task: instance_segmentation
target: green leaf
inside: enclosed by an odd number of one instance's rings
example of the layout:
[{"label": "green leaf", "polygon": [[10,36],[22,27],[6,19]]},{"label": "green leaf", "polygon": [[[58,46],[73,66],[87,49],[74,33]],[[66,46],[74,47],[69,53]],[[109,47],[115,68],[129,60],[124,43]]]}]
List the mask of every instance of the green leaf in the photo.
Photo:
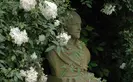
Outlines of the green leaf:
[{"label": "green leaf", "polygon": [[58,46],[60,44],[56,41],[51,41]]},{"label": "green leaf", "polygon": [[81,69],[79,67],[78,69],[78,74],[82,73],[81,72]]},{"label": "green leaf", "polygon": [[4,67],[0,62],[0,68],[3,68]]},{"label": "green leaf", "polygon": [[97,47],[97,50],[99,51],[103,51],[105,50],[101,47]]},{"label": "green leaf", "polygon": [[62,76],[64,76],[67,71],[65,70],[67,69],[64,69],[61,75]]},{"label": "green leaf", "polygon": [[91,66],[93,67],[97,67],[99,65],[95,64],[97,63],[91,62]]},{"label": "green leaf", "polygon": [[29,42],[32,48],[34,48],[34,44],[32,40],[29,40]]},{"label": "green leaf", "polygon": [[16,75],[19,79],[23,80],[23,79],[18,71],[17,73],[16,71]]},{"label": "green leaf", "polygon": [[4,52],[0,50],[0,54],[2,55],[6,55],[5,54]]},{"label": "green leaf", "polygon": [[82,3],[84,0],[81,0]]},{"label": "green leaf", "polygon": [[81,0],[82,4],[86,4],[89,8],[92,8],[91,4],[92,6],[92,0]]},{"label": "green leaf", "polygon": [[94,28],[90,26],[87,25],[86,28],[87,31],[92,31]]},{"label": "green leaf", "polygon": [[77,52],[73,54],[73,56],[74,54],[76,58],[79,59],[81,57],[81,53]]},{"label": "green leaf", "polygon": [[89,40],[88,38],[81,38],[81,42],[82,40],[85,44],[86,46]]},{"label": "green leaf", "polygon": [[11,58],[11,59],[13,62],[16,58],[17,57],[13,55]]},{"label": "green leaf", "polygon": [[61,51],[64,52],[65,52],[65,51],[64,47],[61,47]]},{"label": "green leaf", "polygon": [[4,15],[2,14],[4,14],[7,13],[2,10],[0,10],[0,17]]},{"label": "green leaf", "polygon": [[0,45],[0,49],[5,49],[5,46],[4,45]]},{"label": "green leaf", "polygon": [[48,52],[54,49],[56,46],[52,45],[53,46],[48,47],[45,52]]},{"label": "green leaf", "polygon": [[65,69],[66,67],[66,65],[63,65],[63,66],[60,67],[63,68]]},{"label": "green leaf", "polygon": [[74,72],[74,68],[75,67],[71,66],[70,67],[71,72]]},{"label": "green leaf", "polygon": [[58,45],[56,50],[58,55],[62,54],[61,53],[61,47],[59,46]]},{"label": "green leaf", "polygon": [[54,31],[50,29],[49,32],[53,35],[55,36],[55,32]]},{"label": "green leaf", "polygon": [[0,42],[4,42],[6,38],[2,35],[0,33]]},{"label": "green leaf", "polygon": [[90,8],[91,8],[93,7],[89,4],[85,4]]},{"label": "green leaf", "polygon": [[50,28],[50,29],[54,30],[55,28],[55,26],[53,24],[49,23],[48,24]]},{"label": "green leaf", "polygon": [[91,66],[87,67],[91,70],[92,70],[92,67]]},{"label": "green leaf", "polygon": [[0,68],[4,68],[5,62],[4,60],[0,60]]},{"label": "green leaf", "polygon": [[3,63],[4,65],[5,61],[4,60],[0,60],[0,63]]},{"label": "green leaf", "polygon": [[25,53],[19,50],[14,51],[19,54],[23,54]]},{"label": "green leaf", "polygon": [[18,77],[16,76],[14,76],[14,81],[17,82],[18,82]]},{"label": "green leaf", "polygon": [[109,74],[109,70],[108,69],[104,69],[102,70],[104,75],[105,75],[107,78]]},{"label": "green leaf", "polygon": [[84,29],[82,33],[84,36],[88,36],[89,32],[85,29],[85,31]]}]

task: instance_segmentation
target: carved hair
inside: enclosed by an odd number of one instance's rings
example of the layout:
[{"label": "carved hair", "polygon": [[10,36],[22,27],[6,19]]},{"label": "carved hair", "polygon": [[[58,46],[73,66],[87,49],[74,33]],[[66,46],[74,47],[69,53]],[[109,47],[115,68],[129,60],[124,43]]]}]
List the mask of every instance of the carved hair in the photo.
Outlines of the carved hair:
[{"label": "carved hair", "polygon": [[68,15],[64,17],[64,22],[63,20],[65,27],[66,27],[71,24],[72,24],[77,21],[77,22],[81,22],[81,18],[77,12],[73,11],[68,11],[67,14]]}]

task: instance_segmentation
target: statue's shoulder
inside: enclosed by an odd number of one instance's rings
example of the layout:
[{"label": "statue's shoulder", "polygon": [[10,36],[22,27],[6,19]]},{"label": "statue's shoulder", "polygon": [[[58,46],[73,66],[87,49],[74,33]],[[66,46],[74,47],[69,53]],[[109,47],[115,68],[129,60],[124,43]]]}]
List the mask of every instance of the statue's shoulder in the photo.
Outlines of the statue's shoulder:
[{"label": "statue's shoulder", "polygon": [[53,50],[49,51],[47,55],[48,56],[55,56],[57,54],[54,48]]}]

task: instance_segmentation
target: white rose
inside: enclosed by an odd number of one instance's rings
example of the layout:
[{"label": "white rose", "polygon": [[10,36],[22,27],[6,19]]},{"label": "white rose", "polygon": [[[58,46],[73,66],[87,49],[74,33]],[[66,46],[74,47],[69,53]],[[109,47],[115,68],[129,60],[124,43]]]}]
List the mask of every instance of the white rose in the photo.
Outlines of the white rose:
[{"label": "white rose", "polygon": [[37,73],[33,67],[31,67],[29,68],[31,69],[26,71],[25,81],[28,82],[37,82],[37,79],[38,75],[37,77],[38,73],[38,71]]},{"label": "white rose", "polygon": [[120,69],[124,69],[126,65],[126,63],[122,63],[120,66]]},{"label": "white rose", "polygon": [[20,4],[22,8],[26,11],[30,11],[30,10],[34,9],[37,3],[36,0],[20,0]]},{"label": "white rose", "polygon": [[24,43],[28,42],[29,38],[27,36],[26,30],[22,31],[20,31],[18,27],[14,28],[11,28],[10,33],[9,34],[14,41],[13,42],[18,45],[20,46],[23,42]]},{"label": "white rose", "polygon": [[26,72],[24,70],[20,70],[20,75],[24,77],[26,76]]},{"label": "white rose", "polygon": [[32,60],[33,59],[37,59],[37,56],[35,52],[31,55]]},{"label": "white rose", "polygon": [[47,78],[48,80],[47,75],[43,74],[41,77],[41,82],[47,82]]},{"label": "white rose", "polygon": [[59,20],[55,20],[54,24],[55,26],[59,26],[60,25],[60,21]]},{"label": "white rose", "polygon": [[116,6],[109,3],[107,3],[103,6],[105,7],[101,9],[101,12],[106,13],[104,14],[111,15],[115,10],[115,8]]},{"label": "white rose", "polygon": [[42,33],[42,35],[39,35],[39,40],[40,42],[45,41],[45,37]]},{"label": "white rose", "polygon": [[43,1],[45,2],[39,4],[39,8],[43,16],[48,20],[53,19],[57,17],[57,5],[55,3],[47,1]]},{"label": "white rose", "polygon": [[63,46],[67,45],[68,42],[71,37],[71,36],[64,32],[65,33],[61,33],[57,36],[56,37],[60,45]]}]

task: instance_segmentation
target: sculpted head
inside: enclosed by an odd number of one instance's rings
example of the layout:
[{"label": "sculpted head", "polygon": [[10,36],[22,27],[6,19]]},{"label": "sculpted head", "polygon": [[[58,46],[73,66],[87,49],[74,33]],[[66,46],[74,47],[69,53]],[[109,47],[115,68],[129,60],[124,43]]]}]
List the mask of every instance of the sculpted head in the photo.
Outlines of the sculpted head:
[{"label": "sculpted head", "polygon": [[70,14],[70,15],[65,22],[66,24],[65,23],[66,27],[66,31],[67,31],[69,35],[71,35],[72,38],[79,39],[80,38],[81,24],[81,18],[80,17],[76,12],[72,11],[68,13]]}]

